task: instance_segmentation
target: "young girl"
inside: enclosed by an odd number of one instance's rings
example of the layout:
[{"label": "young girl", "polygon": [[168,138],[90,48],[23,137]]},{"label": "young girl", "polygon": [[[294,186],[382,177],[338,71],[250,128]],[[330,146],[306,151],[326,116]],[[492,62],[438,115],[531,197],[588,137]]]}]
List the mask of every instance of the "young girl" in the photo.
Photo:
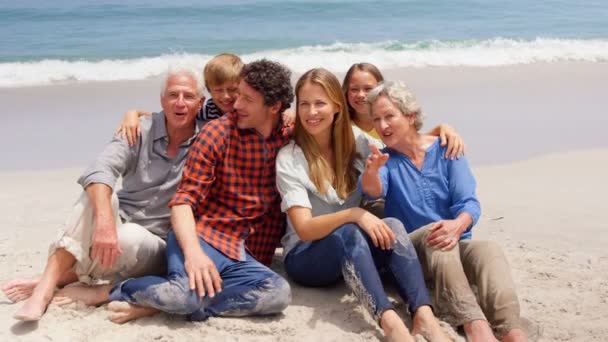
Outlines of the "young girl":
[{"label": "young girl", "polygon": [[355,63],[348,70],[343,81],[342,87],[344,95],[347,100],[348,112],[353,123],[362,130],[376,139],[381,139],[375,130],[369,111],[367,101],[367,94],[381,82],[385,79],[377,67],[369,63]]},{"label": "young girl", "polygon": [[357,178],[364,166],[362,158],[370,153],[368,145],[374,141],[359,129],[351,125],[348,108],[337,78],[326,69],[312,69],[303,75],[296,84],[296,119],[294,140],[280,150],[276,161],[277,185],[282,197],[282,210],[288,213],[288,228],[283,240],[286,273],[295,281],[306,286],[326,286],[343,277],[360,301],[379,323],[389,340],[414,341],[404,323],[394,310],[384,291],[377,267],[387,268],[394,278],[401,298],[408,303],[413,319],[413,333],[418,333],[433,341],[449,341],[436,321],[430,306],[430,300],[416,252],[408,238],[404,228],[398,220],[389,218],[382,220],[358,207],[362,197],[356,189]]}]

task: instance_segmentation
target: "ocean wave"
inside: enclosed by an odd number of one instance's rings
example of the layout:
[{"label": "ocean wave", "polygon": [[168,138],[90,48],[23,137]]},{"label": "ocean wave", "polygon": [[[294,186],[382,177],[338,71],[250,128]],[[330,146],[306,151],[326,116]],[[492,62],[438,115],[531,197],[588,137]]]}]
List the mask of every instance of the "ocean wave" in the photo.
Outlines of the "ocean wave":
[{"label": "ocean wave", "polygon": [[[243,60],[247,62],[261,58],[267,58],[282,62],[296,72],[300,73],[314,67],[322,66],[336,72],[344,72],[352,63],[364,61],[372,63],[381,68],[441,66],[474,66],[482,67],[543,62],[576,61],[599,62],[608,62],[608,40],[600,39],[577,40],[568,39],[539,38],[532,40],[520,40],[499,38],[489,40],[445,41],[424,41],[413,43],[404,43],[397,41],[386,41],[375,43],[337,43],[326,45],[303,46],[296,48],[263,51],[242,55]],[[170,63],[181,61],[203,66],[212,56],[202,54],[174,53],[153,57],[94,61],[82,60],[75,61],[59,60],[46,60],[27,62],[0,63],[0,87],[14,87],[55,84],[68,82],[91,81],[136,80],[157,76],[163,72]]]}]

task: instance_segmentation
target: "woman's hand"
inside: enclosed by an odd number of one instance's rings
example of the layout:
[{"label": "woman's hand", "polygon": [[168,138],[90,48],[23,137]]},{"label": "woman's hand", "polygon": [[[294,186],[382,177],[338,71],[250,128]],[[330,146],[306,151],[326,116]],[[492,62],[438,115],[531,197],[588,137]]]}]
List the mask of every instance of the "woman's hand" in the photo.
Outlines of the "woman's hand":
[{"label": "woman's hand", "polygon": [[459,222],[455,220],[441,220],[432,224],[432,226],[428,229],[431,233],[427,239],[427,245],[434,248],[440,249],[444,251],[448,251],[454,248],[459,241],[462,233],[462,230]]},{"label": "woman's hand", "polygon": [[397,241],[393,232],[384,221],[378,218],[374,215],[363,209],[357,208],[361,210],[357,212],[357,218],[356,222],[359,226],[371,239],[374,246],[386,250],[390,249]]},{"label": "woman's hand", "polygon": [[369,172],[371,174],[377,175],[380,168],[385,165],[389,157],[389,155],[385,153],[381,153],[377,146],[373,144],[370,144],[371,153],[366,162],[365,167],[365,172]]}]

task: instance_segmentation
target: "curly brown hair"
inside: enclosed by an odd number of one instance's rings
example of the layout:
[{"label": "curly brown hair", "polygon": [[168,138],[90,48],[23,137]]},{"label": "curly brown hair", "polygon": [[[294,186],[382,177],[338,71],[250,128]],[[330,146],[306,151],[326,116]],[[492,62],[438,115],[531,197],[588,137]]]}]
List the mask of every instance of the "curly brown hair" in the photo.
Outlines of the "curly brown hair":
[{"label": "curly brown hair", "polygon": [[280,102],[281,106],[279,113],[283,113],[284,110],[290,107],[294,97],[293,88],[291,84],[291,73],[289,69],[282,64],[265,59],[263,59],[246,64],[240,72],[241,79],[254,89],[261,93],[264,99],[264,104],[270,106]]}]

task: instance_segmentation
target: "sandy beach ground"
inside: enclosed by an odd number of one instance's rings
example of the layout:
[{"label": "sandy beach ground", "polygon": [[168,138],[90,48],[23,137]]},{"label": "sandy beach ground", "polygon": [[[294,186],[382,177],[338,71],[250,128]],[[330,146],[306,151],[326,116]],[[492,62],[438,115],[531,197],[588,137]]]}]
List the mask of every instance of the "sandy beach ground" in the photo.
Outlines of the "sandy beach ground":
[{"label": "sandy beach ground", "polygon": [[[522,313],[542,334],[540,341],[604,341],[608,335],[608,250],[608,226],[603,216],[608,208],[604,196],[608,191],[608,144],[605,140],[607,97],[603,95],[608,72],[608,64],[557,63],[491,68],[435,68],[388,70],[384,75],[390,79],[404,79],[411,85],[429,116],[426,128],[439,121],[454,124],[466,139],[478,184],[483,213],[475,232],[475,238],[495,240],[504,247],[519,291]],[[6,124],[0,128],[3,155],[0,167],[0,193],[2,225],[0,232],[0,284],[14,277],[30,276],[41,272],[47,255],[48,243],[68,213],[80,190],[75,181],[83,167],[92,160],[108,139],[125,108],[157,109],[158,82],[154,80],[132,82],[96,83],[0,90],[0,102],[14,111],[2,115]],[[281,315],[274,317],[235,319],[217,318],[201,323],[193,323],[163,314],[120,326],[108,322],[106,308],[88,308],[75,303],[64,307],[51,306],[39,323],[19,323],[11,318],[18,306],[0,296],[0,341],[11,341],[205,340],[216,341],[376,341],[382,338],[381,332],[342,284],[322,289],[308,289],[293,284],[293,303]],[[282,272],[281,264],[275,261],[274,268]],[[405,316],[405,307],[398,305],[399,312]]]}]

